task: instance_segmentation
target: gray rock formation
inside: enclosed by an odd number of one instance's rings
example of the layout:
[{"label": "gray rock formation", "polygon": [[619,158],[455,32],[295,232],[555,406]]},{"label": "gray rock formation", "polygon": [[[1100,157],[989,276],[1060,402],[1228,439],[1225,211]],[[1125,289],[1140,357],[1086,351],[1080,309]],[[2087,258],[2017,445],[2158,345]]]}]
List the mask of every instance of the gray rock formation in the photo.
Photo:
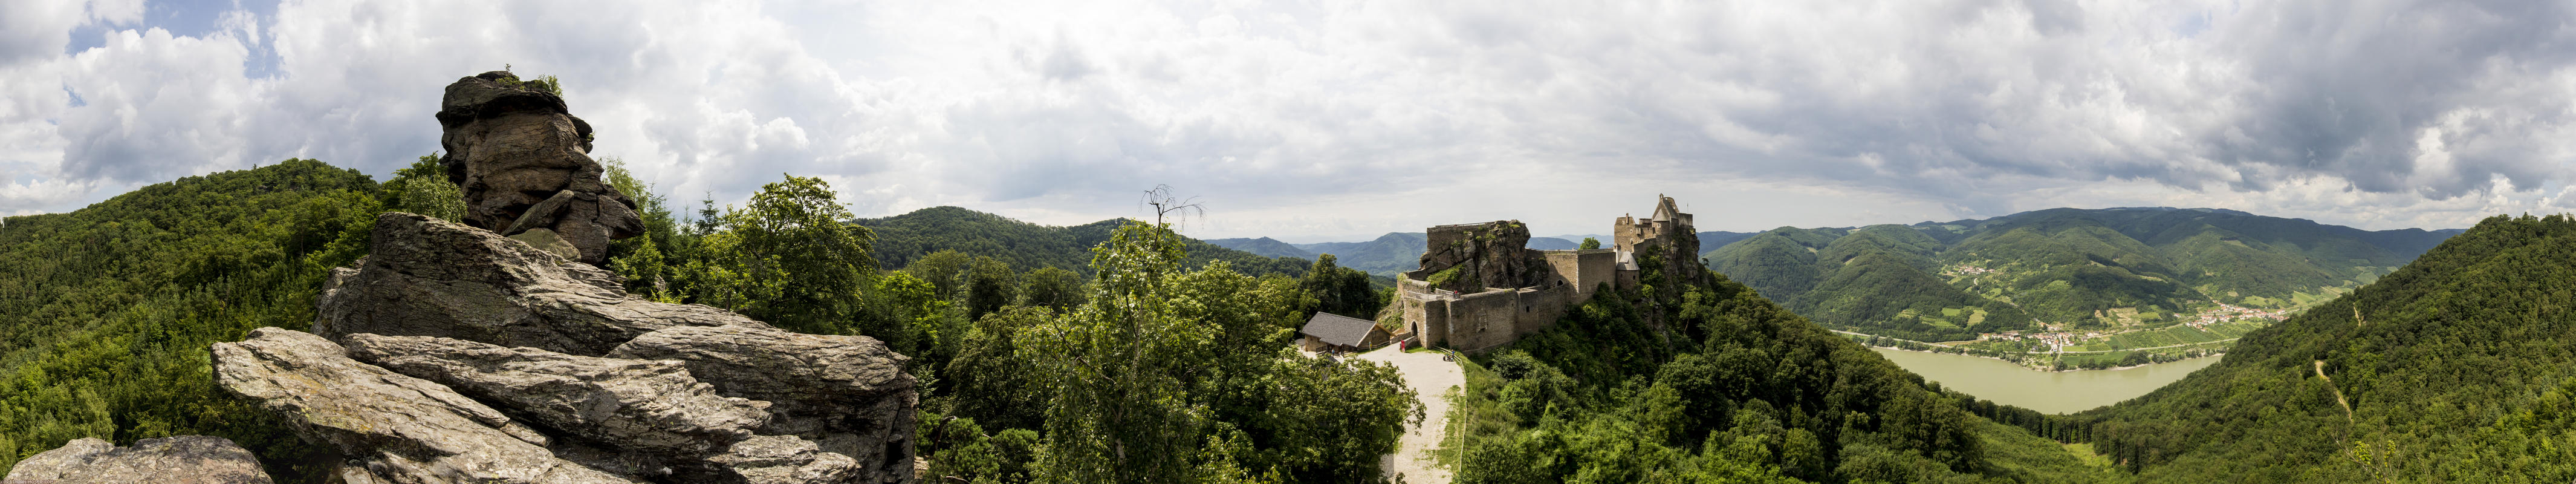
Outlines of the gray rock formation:
[{"label": "gray rock formation", "polygon": [[273,328],[258,329],[244,342],[214,345],[217,383],[285,421],[303,439],[334,449],[348,461],[335,472],[345,482],[533,482],[912,483],[915,380],[903,370],[907,359],[872,338],[794,334],[716,308],[651,302],[625,294],[610,274],[488,231],[411,214],[386,213],[376,223],[369,257],[333,275],[320,299],[315,336]]},{"label": "gray rock formation", "polygon": [[353,360],[336,344],[309,334],[275,328],[259,328],[242,342],[213,344],[214,375],[220,387],[278,416],[303,439],[334,449],[342,456],[358,460],[375,481],[398,483],[492,482],[497,483],[627,483],[638,482],[557,458],[545,446],[546,436],[446,387]]},{"label": "gray rock formation", "polygon": [[785,436],[757,436],[731,445],[725,453],[708,458],[705,469],[686,469],[698,482],[770,484],[833,482],[908,482],[910,475],[901,481],[886,480],[881,476],[875,479],[853,480],[861,475],[861,466],[853,459],[840,453],[822,452],[815,443],[800,438]]},{"label": "gray rock formation", "polygon": [[590,265],[576,263],[493,233],[424,216],[394,212],[380,215],[372,233],[372,252],[355,268],[336,269],[320,297],[314,333],[336,340],[353,333],[444,337],[509,346],[523,346],[576,355],[599,356],[634,337],[659,329],[688,326],[737,326],[762,329],[774,328],[734,313],[706,306],[659,303],[626,294],[613,275]]},{"label": "gray rock formation", "polygon": [[744,327],[677,327],[640,335],[609,353],[609,357],[681,361],[700,380],[713,384],[718,394],[771,402],[774,416],[762,433],[795,435],[819,441],[825,451],[846,455],[860,463],[874,482],[896,482],[885,476],[908,473],[914,454],[908,440],[915,430],[915,378],[902,371],[906,358],[875,339],[862,336],[811,335]]},{"label": "gray rock formation", "polygon": [[54,484],[115,484],[149,482],[171,484],[269,484],[273,482],[253,454],[227,439],[207,436],[178,436],[138,440],[133,447],[119,448],[104,440],[91,438],[73,440],[62,447],[32,456],[16,464],[4,479],[13,482],[50,482]]},{"label": "gray rock formation", "polygon": [[661,455],[694,457],[706,455],[748,438],[770,418],[766,402],[718,396],[678,362],[573,356],[526,347],[512,348],[446,338],[357,334],[344,337],[350,357],[447,386],[468,396],[497,405],[536,424],[596,444]]},{"label": "gray rock formation", "polygon": [[443,166],[465,195],[467,224],[511,236],[535,228],[547,228],[579,251],[576,259],[593,265],[603,261],[610,240],[635,236],[644,230],[632,200],[601,181],[602,167],[590,157],[592,129],[586,122],[570,115],[563,100],[554,94],[523,87],[512,73],[498,71],[462,78],[447,86],[437,118],[442,126]]}]

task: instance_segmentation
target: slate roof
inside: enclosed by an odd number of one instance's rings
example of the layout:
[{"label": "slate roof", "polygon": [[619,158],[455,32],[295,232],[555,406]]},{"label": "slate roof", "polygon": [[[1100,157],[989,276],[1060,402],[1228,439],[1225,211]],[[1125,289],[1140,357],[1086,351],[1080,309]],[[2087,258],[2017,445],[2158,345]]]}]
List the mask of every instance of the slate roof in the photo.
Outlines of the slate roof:
[{"label": "slate roof", "polygon": [[1317,312],[1301,330],[1303,334],[1316,337],[1326,344],[1345,346],[1359,346],[1376,327],[1376,323],[1372,321],[1319,312]]}]

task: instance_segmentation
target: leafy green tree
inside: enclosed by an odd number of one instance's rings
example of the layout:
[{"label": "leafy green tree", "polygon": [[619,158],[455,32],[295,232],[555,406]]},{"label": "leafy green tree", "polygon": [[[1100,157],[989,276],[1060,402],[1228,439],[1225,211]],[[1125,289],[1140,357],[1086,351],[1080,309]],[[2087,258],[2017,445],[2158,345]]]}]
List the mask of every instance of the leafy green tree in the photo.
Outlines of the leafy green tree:
[{"label": "leafy green tree", "polygon": [[1310,302],[1304,309],[1304,313],[1322,312],[1364,319],[1373,319],[1386,301],[1370,285],[1368,274],[1352,269],[1339,267],[1333,254],[1320,254],[1299,285]]},{"label": "leafy green tree", "polygon": [[1016,306],[976,319],[954,359],[944,366],[942,380],[952,391],[955,413],[972,417],[998,429],[1038,429],[1044,426],[1044,411],[1053,394],[1042,384],[1036,360],[1021,356],[1018,349],[1030,329],[1049,323],[1059,316],[1052,309],[1042,306]]},{"label": "leafy green tree", "polygon": [[1097,275],[1091,301],[1070,315],[1033,328],[1020,355],[1038,362],[1053,394],[1046,417],[1046,443],[1038,459],[1039,482],[1125,483],[1198,481],[1200,476],[1193,461],[1203,440],[1204,409],[1190,401],[1185,376],[1195,373],[1213,329],[1179,318],[1170,297],[1183,254],[1180,238],[1166,227],[1133,223],[1116,231],[1110,241],[1095,249],[1092,267]]},{"label": "leafy green tree", "polygon": [[743,210],[725,210],[721,231],[704,238],[706,261],[696,266],[699,301],[733,309],[749,316],[800,332],[862,334],[898,341],[902,327],[889,323],[853,328],[864,310],[861,297],[878,268],[869,253],[870,230],[842,222],[852,217],[826,182],[821,179],[788,175],[784,181],[765,184]]},{"label": "leafy green tree", "polygon": [[612,241],[607,254],[609,266],[620,275],[628,291],[658,300],[677,301],[677,296],[671,285],[674,262],[683,260],[672,245],[684,239],[679,226],[667,204],[667,197],[655,191],[653,185],[636,177],[619,157],[599,157],[608,185],[636,203],[636,211],[644,224],[645,232],[635,237]]},{"label": "leafy green tree", "polygon": [[1084,303],[1086,290],[1081,275],[1072,271],[1051,267],[1041,267],[1022,275],[1022,287],[1018,293],[1021,297],[1020,305],[1049,307],[1064,313]]},{"label": "leafy green tree", "polygon": [[461,220],[466,210],[461,189],[447,179],[444,170],[439,163],[439,157],[435,153],[421,157],[413,164],[396,172],[394,179],[386,183],[384,188],[390,196],[388,202],[395,210],[419,214],[453,222]]},{"label": "leafy green tree", "polygon": [[1601,248],[1601,243],[1596,238],[1590,237],[1585,237],[1578,246],[1578,250],[1592,250]]}]

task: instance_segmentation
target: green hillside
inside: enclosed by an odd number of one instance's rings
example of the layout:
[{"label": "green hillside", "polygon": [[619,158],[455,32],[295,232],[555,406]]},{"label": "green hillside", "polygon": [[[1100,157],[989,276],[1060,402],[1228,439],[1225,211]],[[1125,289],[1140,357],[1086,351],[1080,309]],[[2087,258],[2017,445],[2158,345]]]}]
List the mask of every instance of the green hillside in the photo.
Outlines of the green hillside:
[{"label": "green hillside", "polygon": [[[1448,449],[1461,455],[1456,483],[1663,482],[2098,482],[2115,476],[2059,444],[1963,411],[1961,396],[1940,389],[1847,338],[1839,337],[1767,300],[1747,286],[1718,277],[1696,283],[1649,272],[1643,276],[1649,286],[1685,285],[1684,296],[1664,301],[1633,291],[1596,296],[1552,327],[1489,354],[1471,357],[1465,389],[1453,400],[1452,430],[1464,443]],[[1913,269],[1895,262],[1881,267]]]},{"label": "green hillside", "polygon": [[2246,336],[2224,360],[2140,399],[2068,417],[2052,424],[2066,438],[2085,440],[2149,482],[2568,482],[2576,477],[2576,374],[2576,299],[2567,284],[2576,280],[2576,218],[2492,217],[2373,283]]},{"label": "green hillside", "polygon": [[2298,308],[2373,281],[2456,231],[2393,230],[2375,232],[2217,209],[2124,208],[2040,210],[1991,219],[1872,226],[1854,229],[1782,227],[1705,251],[1707,265],[1828,326],[1922,341],[1964,341],[1982,333],[2041,328],[2124,330],[2169,326],[2220,303],[2259,308]]},{"label": "green hillside", "polygon": [[9,217],[0,228],[0,315],[0,377],[0,468],[81,437],[104,437],[124,444],[143,438],[199,434],[227,437],[264,456],[272,471],[285,476],[315,452],[265,415],[217,391],[209,374],[207,344],[241,339],[251,329],[268,326],[302,329],[314,320],[314,298],[329,268],[344,266],[364,253],[367,233],[381,207],[379,188],[368,176],[310,160],[289,160],[257,169],[217,173],[148,186],[69,213]]},{"label": "green hillside", "polygon": [[[881,267],[899,269],[920,258],[944,250],[997,259],[1020,271],[1049,266],[1088,274],[1092,248],[1108,240],[1113,230],[1127,222],[1121,218],[1068,227],[1044,226],[952,206],[940,206],[884,218],[855,220],[856,224],[870,228],[876,236],[873,249]],[[1229,261],[1235,271],[1250,275],[1281,274],[1300,278],[1313,262],[1309,259],[1293,257],[1266,257],[1190,239],[1184,243],[1189,254],[1184,266],[1196,269],[1215,259]]]}]

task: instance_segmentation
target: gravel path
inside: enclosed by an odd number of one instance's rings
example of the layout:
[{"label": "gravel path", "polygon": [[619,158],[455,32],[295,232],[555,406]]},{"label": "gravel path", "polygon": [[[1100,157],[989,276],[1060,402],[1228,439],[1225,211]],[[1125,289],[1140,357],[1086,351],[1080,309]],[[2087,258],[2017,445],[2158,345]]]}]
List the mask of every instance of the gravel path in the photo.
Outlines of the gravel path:
[{"label": "gravel path", "polygon": [[1464,373],[1456,363],[1443,361],[1441,353],[1404,353],[1391,346],[1358,355],[1361,359],[1394,364],[1426,409],[1426,418],[1418,425],[1410,427],[1400,441],[1399,452],[1388,457],[1393,461],[1384,467],[1391,478],[1400,474],[1405,482],[1413,484],[1446,483],[1451,481],[1451,470],[1434,462],[1430,452],[1441,446],[1450,404],[1444,397],[1450,388],[1463,386]]}]

